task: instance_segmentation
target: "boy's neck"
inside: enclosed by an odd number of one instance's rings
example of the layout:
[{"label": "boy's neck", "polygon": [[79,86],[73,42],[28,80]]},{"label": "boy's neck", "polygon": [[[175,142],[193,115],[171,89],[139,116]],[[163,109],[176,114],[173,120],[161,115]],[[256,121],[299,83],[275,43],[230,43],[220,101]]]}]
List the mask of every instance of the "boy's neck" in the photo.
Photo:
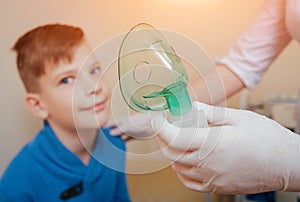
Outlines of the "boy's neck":
[{"label": "boy's neck", "polygon": [[52,124],[49,122],[50,125],[55,134],[62,144],[72,152],[86,165],[89,163],[90,157],[90,153],[92,152],[96,138],[97,134],[97,130],[95,129],[91,130],[77,131],[76,128],[68,130],[60,127],[55,124]]}]

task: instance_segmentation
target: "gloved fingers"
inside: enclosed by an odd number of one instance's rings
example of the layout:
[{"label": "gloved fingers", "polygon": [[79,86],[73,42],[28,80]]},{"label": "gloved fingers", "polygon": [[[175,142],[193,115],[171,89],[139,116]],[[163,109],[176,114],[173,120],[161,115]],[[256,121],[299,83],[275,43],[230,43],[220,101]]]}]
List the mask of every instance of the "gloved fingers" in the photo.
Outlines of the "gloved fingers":
[{"label": "gloved fingers", "polygon": [[211,192],[210,191],[208,184],[208,183],[200,181],[195,180],[192,178],[187,177],[181,174],[177,173],[177,176],[179,179],[184,185],[186,187],[189,189],[200,192],[205,193]]},{"label": "gloved fingers", "polygon": [[181,129],[169,123],[164,117],[160,116],[152,116],[151,119],[151,123],[152,127],[155,132],[164,134],[163,139],[167,142],[171,142],[174,136],[178,134],[180,130]]},{"label": "gloved fingers", "polygon": [[[198,156],[193,158],[199,160],[203,160],[207,158],[214,150],[218,144],[221,138],[223,133],[227,126],[217,126],[209,128],[202,128],[196,129],[184,128],[180,129],[178,136],[172,133],[168,134],[169,133],[163,131],[157,136],[163,144],[160,144],[161,148],[166,147],[172,148],[172,152],[176,151],[179,152],[192,152],[196,152]],[[184,154],[184,158],[182,157],[181,161],[184,161],[190,157]],[[188,162],[183,162],[186,164]],[[178,159],[178,157],[175,158]],[[174,160],[176,159],[171,159]]]},{"label": "gloved fingers", "polygon": [[110,131],[110,135],[114,136],[118,136],[124,134],[124,133],[120,128],[116,127],[112,128]]},{"label": "gloved fingers", "polygon": [[194,102],[193,104],[195,108],[199,110],[203,110],[207,120],[213,125],[234,125],[234,124],[243,122],[249,118],[249,116],[254,115],[250,111],[244,110],[235,109],[223,107],[207,105],[207,104],[199,102]]},{"label": "gloved fingers", "polygon": [[224,108],[216,106],[212,106],[204,103],[198,102],[194,102],[194,107],[199,110],[203,110],[207,120],[208,120],[208,122],[214,125],[224,125],[229,122],[226,119],[228,115],[229,111],[229,109],[228,108]]},{"label": "gloved fingers", "polygon": [[168,146],[164,140],[158,137],[157,136],[156,140],[158,144],[161,149],[161,151],[166,158],[172,162],[174,162],[179,161],[182,156],[187,154],[187,151],[177,150],[174,149]]},{"label": "gloved fingers", "polygon": [[179,128],[169,123],[166,119],[162,117],[157,116],[152,118],[152,125],[154,129],[158,134],[159,137],[165,141],[167,145],[168,145],[174,149],[183,151],[199,149],[203,143],[206,138],[206,137],[209,132],[209,128]]},{"label": "gloved fingers", "polygon": [[120,136],[124,134],[124,133],[117,125],[114,121],[108,121],[105,125],[104,127],[109,128],[111,128],[109,132],[110,132],[110,135],[115,136]]},{"label": "gloved fingers", "polygon": [[[166,144],[166,142],[162,139],[158,137],[157,138],[157,142],[161,149],[161,151],[166,158],[171,161],[177,164],[183,165],[187,167],[192,167],[196,168],[200,170],[201,168],[205,167],[206,163],[209,158],[210,154],[214,153],[212,152],[214,151],[209,152],[206,150],[177,150],[173,148]],[[215,148],[211,148],[211,150],[213,149]],[[201,158],[204,157],[206,158]]]},{"label": "gloved fingers", "polygon": [[209,127],[208,122],[205,115],[203,110],[196,109],[195,111],[194,109],[194,113],[198,113],[194,116],[196,117],[195,120],[196,123],[193,124],[193,128],[207,128]]},{"label": "gloved fingers", "polygon": [[[190,166],[192,165],[186,165],[178,162],[174,162],[172,165],[172,169],[176,172],[188,178],[191,178],[197,181],[206,182],[207,182],[214,176],[214,172],[210,169],[208,169],[204,166],[205,167],[194,166],[196,165]],[[205,165],[205,162],[204,163]]]},{"label": "gloved fingers", "polygon": [[198,181],[203,182],[206,180],[204,178],[205,176],[201,174],[201,169],[195,166],[191,165],[186,165],[179,162],[175,162],[172,164],[172,168],[175,172],[180,174],[186,177],[191,178]]},{"label": "gloved fingers", "polygon": [[129,136],[123,132],[123,131],[116,127],[114,128],[112,128],[109,132],[111,136],[120,136],[123,140],[127,142],[128,141],[133,139],[133,137]]},{"label": "gloved fingers", "polygon": [[158,137],[156,138],[157,142],[161,149],[161,151],[165,157],[169,160],[173,162],[178,162],[181,164],[188,166],[197,166],[200,162],[198,158],[198,151],[192,151],[176,150],[171,147],[168,146],[165,141]]},{"label": "gloved fingers", "polygon": [[215,126],[210,128],[209,127],[208,133],[205,137],[204,141],[202,143],[201,148],[199,148],[198,154],[198,158],[199,160],[203,160],[207,158],[215,149],[222,137],[223,133],[227,126]]}]

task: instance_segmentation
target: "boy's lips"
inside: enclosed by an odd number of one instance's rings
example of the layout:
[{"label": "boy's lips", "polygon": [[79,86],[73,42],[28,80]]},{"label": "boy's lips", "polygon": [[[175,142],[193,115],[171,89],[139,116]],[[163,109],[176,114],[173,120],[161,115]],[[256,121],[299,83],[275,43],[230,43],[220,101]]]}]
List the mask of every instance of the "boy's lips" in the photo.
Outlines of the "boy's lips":
[{"label": "boy's lips", "polygon": [[106,100],[102,100],[104,101],[97,102],[96,104],[89,107],[83,108],[84,111],[91,111],[96,112],[96,113],[104,110],[105,106]]}]

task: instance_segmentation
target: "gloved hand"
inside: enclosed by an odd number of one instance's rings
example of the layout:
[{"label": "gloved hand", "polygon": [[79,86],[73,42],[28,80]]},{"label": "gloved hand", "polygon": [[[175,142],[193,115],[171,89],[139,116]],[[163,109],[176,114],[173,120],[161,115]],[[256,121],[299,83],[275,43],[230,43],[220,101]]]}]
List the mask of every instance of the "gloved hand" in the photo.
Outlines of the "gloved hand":
[{"label": "gloved hand", "polygon": [[267,191],[300,191],[300,137],[296,134],[286,129],[274,121],[265,117],[249,111],[232,109],[219,107],[215,107],[196,102],[195,107],[203,110],[207,119],[212,126],[208,128],[178,128],[169,123],[162,117],[156,117],[152,119],[152,124],[155,130],[160,133],[157,139],[164,155],[170,160],[174,162],[172,167],[183,184],[190,189],[202,192],[213,192],[221,194],[256,193]]},{"label": "gloved hand", "polygon": [[115,123],[116,122],[111,122],[106,125],[106,127],[111,127],[110,134],[114,136],[119,136],[125,134],[130,138],[145,139],[153,137],[155,133],[151,125],[151,121],[150,116],[149,114],[136,113],[120,120]]}]

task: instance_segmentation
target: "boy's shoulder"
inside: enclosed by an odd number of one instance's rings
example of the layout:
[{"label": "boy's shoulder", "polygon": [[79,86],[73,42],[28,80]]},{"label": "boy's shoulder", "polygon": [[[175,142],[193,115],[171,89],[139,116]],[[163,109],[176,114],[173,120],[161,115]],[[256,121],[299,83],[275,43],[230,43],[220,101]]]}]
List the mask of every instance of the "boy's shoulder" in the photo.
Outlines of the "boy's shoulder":
[{"label": "boy's shoulder", "polygon": [[21,183],[24,183],[32,181],[38,174],[39,166],[39,159],[36,157],[41,154],[40,149],[44,145],[40,145],[41,143],[41,136],[43,130],[41,129],[33,138],[33,139],[24,145],[14,157],[9,164],[3,174],[1,178],[0,185],[9,185],[15,182],[21,186]]},{"label": "boy's shoulder", "polygon": [[[12,174],[13,173],[17,174],[17,172],[23,173],[25,172],[23,171],[28,171],[33,170],[33,157],[31,152],[30,151],[30,144],[32,143],[27,143],[18,153],[12,160],[8,166],[3,176]],[[14,176],[17,178],[15,179],[20,179],[16,177],[18,176]]]},{"label": "boy's shoulder", "polygon": [[[13,190],[24,190],[28,188],[28,184],[37,176],[36,167],[33,156],[32,157],[29,147],[31,146],[27,143],[12,160],[6,169],[0,180],[0,194],[3,198],[3,193],[7,193],[14,192]],[[23,192],[16,192],[19,193],[26,193],[25,191]]]}]

